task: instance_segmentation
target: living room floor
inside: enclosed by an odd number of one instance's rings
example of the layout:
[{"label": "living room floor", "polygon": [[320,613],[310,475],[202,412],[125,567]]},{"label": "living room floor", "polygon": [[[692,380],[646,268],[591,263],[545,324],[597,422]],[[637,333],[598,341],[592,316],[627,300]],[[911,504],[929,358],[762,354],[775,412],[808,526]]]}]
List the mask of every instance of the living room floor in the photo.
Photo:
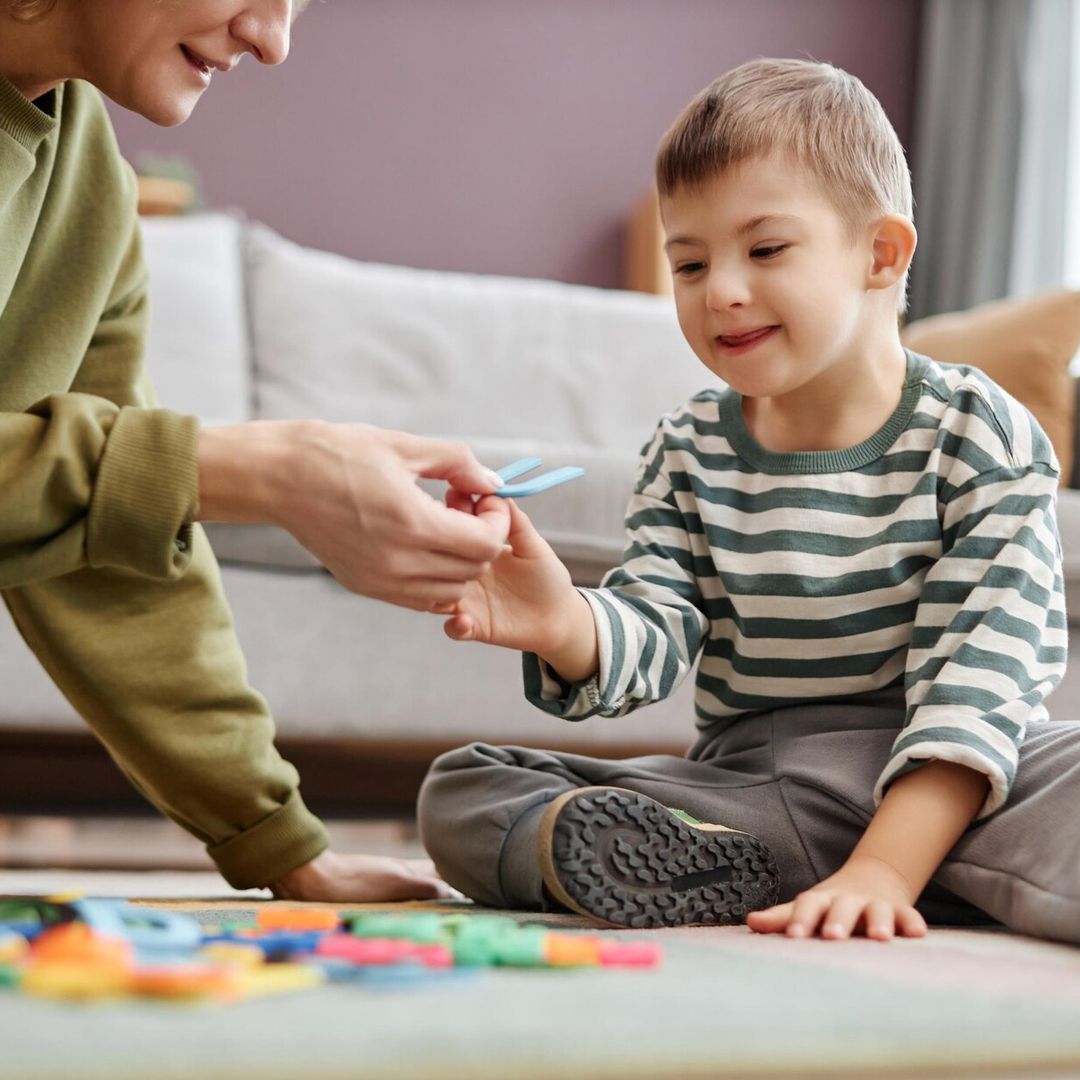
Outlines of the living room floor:
[{"label": "living room floor", "polygon": [[[664,947],[664,965],[652,971],[481,969],[450,981],[419,987],[332,986],[302,993],[206,1007],[126,1000],[86,1005],[57,1004],[7,993],[0,1000],[5,1076],[25,1080],[58,1076],[115,1080],[236,1078],[478,1080],[691,1080],[705,1077],[810,1078],[1080,1077],[1080,950],[993,931],[938,929],[922,940],[890,943],[801,941],[757,936],[735,926],[647,932]],[[211,868],[199,846],[169,822],[150,819],[8,818],[0,823],[0,893],[39,894],[63,890],[126,897],[189,912],[205,922],[272,903],[265,891],[233,892]],[[404,820],[329,823],[337,847],[409,856],[421,855],[413,828]],[[596,930],[574,916],[518,914],[517,919],[575,932]],[[470,914],[471,904],[407,905]],[[604,930],[625,939],[644,935]]]},{"label": "living room floor", "polygon": [[[226,888],[199,841],[168,820],[150,813],[141,815],[79,816],[36,814],[0,816],[0,875],[3,869],[61,868],[93,870],[181,870],[213,872],[220,888]],[[413,858],[425,857],[412,820],[402,817],[373,817],[365,820],[324,818],[334,849]]]}]

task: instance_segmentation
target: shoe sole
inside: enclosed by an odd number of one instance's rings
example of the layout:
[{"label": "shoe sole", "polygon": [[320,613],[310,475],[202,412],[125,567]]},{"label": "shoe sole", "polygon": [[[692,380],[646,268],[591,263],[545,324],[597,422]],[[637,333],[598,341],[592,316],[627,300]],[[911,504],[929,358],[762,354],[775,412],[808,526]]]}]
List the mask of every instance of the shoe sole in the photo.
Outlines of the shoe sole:
[{"label": "shoe sole", "polygon": [[598,787],[572,790],[554,800],[540,821],[539,856],[544,881],[553,897],[574,912],[617,926],[639,929],[691,925],[729,925],[743,922],[748,912],[771,906],[777,901],[779,883],[775,860],[767,846],[754,836],[715,825],[686,823],[658,802],[634,792],[618,788]]}]

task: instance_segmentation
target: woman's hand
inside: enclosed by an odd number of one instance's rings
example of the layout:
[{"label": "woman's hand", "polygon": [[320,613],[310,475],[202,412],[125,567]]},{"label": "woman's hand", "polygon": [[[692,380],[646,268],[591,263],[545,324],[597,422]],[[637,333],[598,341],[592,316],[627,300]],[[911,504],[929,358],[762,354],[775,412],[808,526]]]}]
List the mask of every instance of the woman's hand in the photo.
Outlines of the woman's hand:
[{"label": "woman's hand", "polygon": [[292,533],[349,591],[417,610],[430,610],[433,604],[457,601],[464,595],[465,584],[477,578],[500,552],[507,536],[509,517],[505,507],[493,505],[471,517],[455,513],[420,489],[415,481],[420,477],[444,479],[457,491],[482,494],[497,490],[499,479],[479,463],[465,445],[361,425],[327,423],[316,421],[263,421],[201,430],[199,450],[201,520],[275,523]]},{"label": "woman's hand", "polygon": [[875,858],[853,855],[841,869],[815,886],[798,895],[793,901],[749,914],[747,924],[751,930],[761,933],[784,933],[789,937],[806,937],[818,935],[826,939],[846,939],[857,933],[878,940],[889,940],[895,936],[922,937],[927,933],[926,922],[913,905],[912,890],[904,878],[884,861]]},{"label": "woman's hand", "polygon": [[359,854],[339,855],[327,850],[309,862],[285,875],[270,886],[275,897],[281,899],[335,903],[365,903],[400,901],[416,899],[452,899],[458,896],[437,874],[432,863],[426,860],[411,860]]}]

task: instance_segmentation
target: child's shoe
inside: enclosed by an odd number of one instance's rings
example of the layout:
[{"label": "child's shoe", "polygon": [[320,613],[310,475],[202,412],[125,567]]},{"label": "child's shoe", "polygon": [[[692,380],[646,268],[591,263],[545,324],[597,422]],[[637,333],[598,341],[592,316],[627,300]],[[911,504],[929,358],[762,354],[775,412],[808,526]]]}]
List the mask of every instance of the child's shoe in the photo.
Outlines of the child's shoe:
[{"label": "child's shoe", "polygon": [[682,811],[672,810],[646,796],[621,788],[589,787],[572,790],[556,798],[544,812],[539,831],[539,859],[544,882],[551,897],[572,911],[621,927],[646,928],[704,924],[731,924],[743,922],[748,912],[774,905],[778,894],[777,864],[767,846],[756,837],[718,825],[700,823]]}]

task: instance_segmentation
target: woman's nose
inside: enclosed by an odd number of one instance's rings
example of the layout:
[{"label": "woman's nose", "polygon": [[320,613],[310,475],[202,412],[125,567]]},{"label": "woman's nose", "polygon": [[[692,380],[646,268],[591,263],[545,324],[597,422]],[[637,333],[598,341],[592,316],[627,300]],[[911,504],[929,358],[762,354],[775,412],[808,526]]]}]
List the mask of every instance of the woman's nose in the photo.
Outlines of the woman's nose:
[{"label": "woman's nose", "polygon": [[271,65],[281,64],[287,57],[289,52],[292,9],[292,0],[254,0],[232,21],[231,32],[260,63]]}]

